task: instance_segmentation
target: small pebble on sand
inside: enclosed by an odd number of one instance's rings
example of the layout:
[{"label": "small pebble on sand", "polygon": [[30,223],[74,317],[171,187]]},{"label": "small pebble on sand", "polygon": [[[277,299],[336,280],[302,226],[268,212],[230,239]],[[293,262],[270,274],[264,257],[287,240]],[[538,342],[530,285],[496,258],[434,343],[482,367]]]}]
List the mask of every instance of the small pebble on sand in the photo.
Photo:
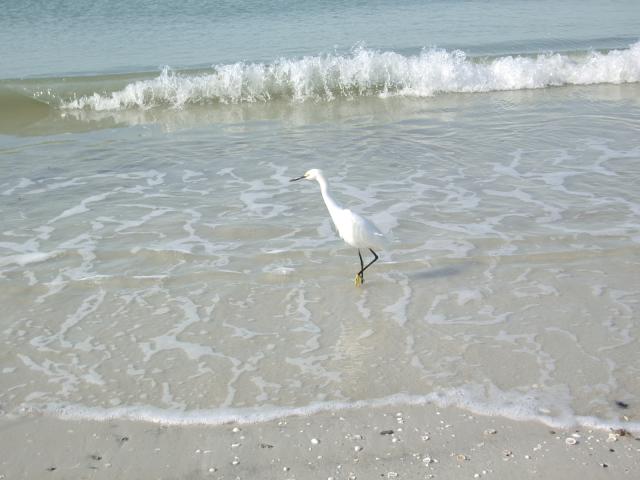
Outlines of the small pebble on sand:
[{"label": "small pebble on sand", "polygon": [[497,430],[495,429],[486,429],[484,432],[485,435],[492,435],[497,433]]},{"label": "small pebble on sand", "polygon": [[241,429],[240,428],[236,426],[236,428],[235,426],[232,430],[233,433],[237,433],[241,431]]},{"label": "small pebble on sand", "polygon": [[359,445],[355,445],[357,446],[354,446],[354,451],[359,452],[364,449],[363,448],[363,447]]},{"label": "small pebble on sand", "polygon": [[320,442],[320,440],[316,438],[313,438],[309,441],[314,445],[318,445]]}]

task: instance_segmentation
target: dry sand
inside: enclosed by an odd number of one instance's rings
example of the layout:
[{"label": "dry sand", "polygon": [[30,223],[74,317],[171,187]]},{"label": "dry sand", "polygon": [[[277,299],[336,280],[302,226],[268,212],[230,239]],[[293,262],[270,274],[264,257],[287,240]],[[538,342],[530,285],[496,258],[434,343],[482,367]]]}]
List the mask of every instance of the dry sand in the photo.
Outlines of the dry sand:
[{"label": "dry sand", "polygon": [[500,417],[474,416],[460,409],[425,406],[356,409],[285,418],[258,424],[192,425],[166,425],[120,420],[104,422],[64,420],[45,416],[0,419],[0,479],[363,479],[397,478],[401,479],[454,478],[520,479],[525,478],[570,479],[638,478],[640,470],[640,436],[624,431],[614,432],[584,429],[558,430],[536,423],[514,421]]}]

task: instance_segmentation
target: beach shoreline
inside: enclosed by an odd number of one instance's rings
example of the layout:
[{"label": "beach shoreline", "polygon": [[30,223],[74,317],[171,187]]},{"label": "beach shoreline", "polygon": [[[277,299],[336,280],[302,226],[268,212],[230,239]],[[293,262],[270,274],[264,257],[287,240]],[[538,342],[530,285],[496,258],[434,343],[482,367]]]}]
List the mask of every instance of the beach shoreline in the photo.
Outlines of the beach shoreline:
[{"label": "beach shoreline", "polygon": [[[378,479],[599,479],[640,477],[640,142],[640,11],[637,0],[545,2],[498,1],[360,2],[182,2],[166,1],[76,2],[6,2],[0,24],[0,108],[0,480],[161,479],[373,480]],[[344,242],[336,228],[338,217],[368,219],[389,241],[380,251],[375,242]],[[313,169],[323,170],[328,186],[290,181]],[[366,282],[354,282],[371,247],[381,259],[366,269]],[[327,212],[328,195],[346,210]],[[367,222],[353,221],[355,238]]]},{"label": "beach shoreline", "polygon": [[615,432],[582,428],[556,429],[534,422],[518,421],[496,416],[477,416],[458,408],[427,405],[371,407],[317,413],[309,416],[291,416],[260,423],[212,425],[169,425],[129,420],[91,421],[65,420],[44,414],[0,419],[0,448],[5,454],[0,466],[0,478],[61,479],[209,478],[213,479],[260,478],[304,479],[443,478],[538,478],[542,475],[564,479],[629,477],[640,468],[640,437],[624,430]]}]

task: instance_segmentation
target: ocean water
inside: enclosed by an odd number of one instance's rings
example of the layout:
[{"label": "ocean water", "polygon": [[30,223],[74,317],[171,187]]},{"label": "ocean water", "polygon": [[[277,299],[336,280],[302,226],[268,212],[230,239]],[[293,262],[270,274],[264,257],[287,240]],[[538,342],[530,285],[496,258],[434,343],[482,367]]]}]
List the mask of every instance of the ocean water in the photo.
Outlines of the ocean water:
[{"label": "ocean water", "polygon": [[[0,416],[44,414],[79,419],[129,418],[166,423],[247,422],[341,408],[434,403],[559,426],[575,425],[640,430],[640,324],[640,12],[635,2],[458,1],[394,2],[176,2],[138,0],[126,2],[0,2],[0,255]],[[356,251],[337,238],[315,183],[287,181],[311,168],[323,168],[337,201],[371,218],[391,240],[359,289],[352,282],[359,265]]]}]

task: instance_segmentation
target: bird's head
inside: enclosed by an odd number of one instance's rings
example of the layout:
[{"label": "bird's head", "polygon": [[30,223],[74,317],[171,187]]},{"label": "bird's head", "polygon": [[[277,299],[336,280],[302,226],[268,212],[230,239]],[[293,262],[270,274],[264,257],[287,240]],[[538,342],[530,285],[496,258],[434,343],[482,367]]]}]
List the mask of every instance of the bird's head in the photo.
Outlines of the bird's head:
[{"label": "bird's head", "polygon": [[317,169],[310,169],[302,176],[295,178],[291,179],[290,182],[301,180],[301,179],[316,180],[319,178],[323,177],[322,172],[321,170]]}]

